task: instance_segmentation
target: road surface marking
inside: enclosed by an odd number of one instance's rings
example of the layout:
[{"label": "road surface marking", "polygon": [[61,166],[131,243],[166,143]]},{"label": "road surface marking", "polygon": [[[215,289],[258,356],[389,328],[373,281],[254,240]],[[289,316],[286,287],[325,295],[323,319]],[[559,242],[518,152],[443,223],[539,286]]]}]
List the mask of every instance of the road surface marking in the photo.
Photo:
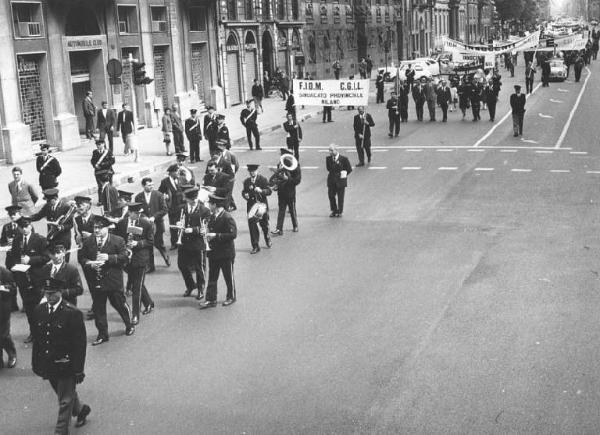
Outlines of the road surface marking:
[{"label": "road surface marking", "polygon": [[546,114],[539,113],[539,116],[542,118],[553,119],[553,116],[549,115],[544,115]]},{"label": "road surface marking", "polygon": [[475,168],[474,171],[493,171],[496,169],[494,168]]},{"label": "road surface marking", "polygon": [[485,152],[485,149],[478,148],[476,149],[469,149],[466,151],[471,152]]},{"label": "road surface marking", "polygon": [[372,152],[387,152],[390,150],[386,149],[372,149]]},{"label": "road surface marking", "polygon": [[515,149],[501,149],[500,152],[505,153],[515,153],[519,150]]},{"label": "road surface marking", "polygon": [[368,169],[373,170],[383,170],[387,169],[387,167],[383,167],[371,166],[372,167],[368,167]]},{"label": "road surface marking", "polygon": [[568,170],[550,170],[551,173],[569,173],[572,171]]},{"label": "road surface marking", "polygon": [[458,169],[458,167],[439,167],[438,170],[443,171],[453,171]]},{"label": "road surface marking", "polygon": [[586,171],[587,174],[600,174],[600,171]]},{"label": "road surface marking", "polygon": [[569,90],[558,88],[558,90],[557,88],[558,92],[566,93],[570,92]]},{"label": "road surface marking", "polygon": [[553,151],[549,150],[536,150],[535,153],[540,154],[553,154]]},{"label": "road surface marking", "polygon": [[548,101],[555,103],[563,103],[563,101],[561,100],[551,99]]},{"label": "road surface marking", "polygon": [[444,148],[440,149],[436,149],[437,152],[450,152],[454,151],[454,149]]},{"label": "road surface marking", "polygon": [[327,153],[329,152],[328,148],[327,150],[319,149],[318,152],[323,153]]},{"label": "road surface marking", "polygon": [[403,167],[400,169],[405,170],[419,170],[422,168],[420,167]]},{"label": "road surface marking", "polygon": [[560,136],[554,148],[560,148],[565,138],[575,113],[579,105],[588,82],[588,81],[592,74],[589,68],[585,67],[588,73],[579,94],[566,122],[564,126]]},{"label": "road surface marking", "polygon": [[521,141],[527,143],[532,143],[537,144],[538,142],[534,140],[529,139],[525,139],[521,138]]},{"label": "road surface marking", "polygon": [[[489,131],[474,144],[473,147],[479,147],[486,139],[490,137],[497,128],[507,119],[512,115],[512,111],[510,110],[496,123],[491,127]],[[532,93],[526,96],[527,100],[532,95],[541,87],[542,83],[538,83],[538,85],[533,89]]]},{"label": "road surface marking", "polygon": [[570,154],[575,155],[587,155],[588,153],[589,152],[579,151],[571,151]]},{"label": "road surface marking", "polygon": [[409,152],[421,152],[424,150],[420,149],[407,149],[404,151]]},{"label": "road surface marking", "polygon": [[523,169],[515,168],[510,170],[512,171],[510,172],[530,172],[533,170],[529,169]]},{"label": "road surface marking", "polygon": [[302,169],[318,169],[318,167],[316,166],[306,166],[302,167]]}]

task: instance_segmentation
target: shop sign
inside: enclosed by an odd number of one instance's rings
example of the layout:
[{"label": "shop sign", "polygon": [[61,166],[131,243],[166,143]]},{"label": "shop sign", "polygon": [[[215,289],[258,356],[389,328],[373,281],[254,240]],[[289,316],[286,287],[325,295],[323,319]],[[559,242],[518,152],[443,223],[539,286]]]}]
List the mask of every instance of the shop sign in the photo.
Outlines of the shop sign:
[{"label": "shop sign", "polygon": [[66,44],[68,49],[79,50],[94,49],[103,48],[103,40],[98,38],[96,39],[72,39],[68,38]]}]

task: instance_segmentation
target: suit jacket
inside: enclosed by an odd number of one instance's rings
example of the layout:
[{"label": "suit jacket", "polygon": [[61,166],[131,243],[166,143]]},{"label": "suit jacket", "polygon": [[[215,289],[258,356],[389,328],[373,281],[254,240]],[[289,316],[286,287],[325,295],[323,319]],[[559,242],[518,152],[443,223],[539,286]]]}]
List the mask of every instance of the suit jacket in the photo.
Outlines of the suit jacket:
[{"label": "suit jacket", "polygon": [[512,113],[515,114],[524,114],[525,112],[525,108],[526,98],[524,94],[517,95],[516,93],[510,96],[510,104],[512,109]]},{"label": "suit jacket", "polygon": [[[363,134],[364,130],[364,138],[367,139],[371,137],[371,127],[375,126],[372,116],[368,113],[364,113],[364,122],[359,114],[355,115],[354,118],[353,126],[355,134],[355,138],[358,138],[358,134]],[[365,125],[363,129],[363,124]]]},{"label": "suit jacket", "polygon": [[118,190],[112,185],[108,182],[102,189],[99,196],[100,202],[105,212],[111,216],[116,216],[120,213],[118,197]]},{"label": "suit jacket", "polygon": [[[63,282],[61,290],[63,299],[75,306],[77,306],[77,297],[83,294],[82,282],[80,276],[77,266],[69,263],[63,262],[53,279]],[[49,263],[43,266],[42,271],[45,280],[49,279],[51,275],[53,264]]]},{"label": "suit jacket", "polygon": [[240,119],[241,123],[246,127],[251,127],[255,125],[256,125],[257,120],[257,116],[258,114],[256,109],[250,110],[246,108],[244,108],[241,112]]},{"label": "suit jacket", "polygon": [[398,98],[394,97],[392,97],[386,102],[386,107],[388,111],[388,117],[392,117],[399,116],[399,102]]},{"label": "suit jacket", "polygon": [[[272,191],[269,185],[267,178],[257,173],[255,180],[253,182],[251,176],[244,180],[243,185],[242,195],[247,201],[247,212],[249,212],[252,207],[257,202],[264,202],[267,206],[268,210],[268,199],[267,197],[271,195]],[[259,194],[253,190],[257,187],[263,191]]]},{"label": "suit jacket", "polygon": [[111,129],[115,127],[116,121],[116,116],[114,110],[110,109],[107,109],[106,117],[104,116],[103,109],[99,109],[97,112],[97,122],[96,124],[99,131],[103,131],[108,133]]},{"label": "suit jacket", "polygon": [[436,92],[436,88],[433,82],[428,82],[424,87],[425,97],[427,101],[436,101],[437,94]]},{"label": "suit jacket", "polygon": [[[0,246],[7,246],[11,247],[14,240],[19,233],[18,225],[11,222],[3,225],[2,230],[0,237]],[[5,264],[8,269],[12,268],[12,267],[17,261],[11,257],[11,251],[6,252]]]},{"label": "suit jacket", "polygon": [[36,233],[32,233],[29,237],[29,241],[25,249],[23,249],[23,234],[19,233],[14,239],[10,253],[11,257],[20,263],[21,256],[26,255],[30,257],[29,265],[31,266],[28,273],[34,286],[40,286],[44,283],[43,266],[49,261],[49,257],[47,253],[48,244],[46,238]]},{"label": "suit jacket", "polygon": [[252,96],[261,99],[259,98],[263,98],[264,94],[263,88],[262,85],[258,84],[254,84],[252,87],[251,94]]},{"label": "suit jacket", "polygon": [[[94,149],[90,162],[94,169],[95,174],[103,170],[107,170],[111,172],[109,173],[114,173],[112,166],[114,165],[115,159],[111,151],[107,148],[101,153],[98,149]],[[105,157],[100,160],[103,155]],[[99,160],[101,162],[98,164]]]},{"label": "suit jacket", "polygon": [[90,265],[85,264],[88,261],[95,261],[98,253],[103,253],[108,254],[108,260],[102,265],[101,270],[98,276],[98,281],[101,291],[112,292],[121,292],[124,290],[123,283],[123,268],[127,265],[128,261],[125,240],[120,236],[113,234],[109,234],[107,239],[102,248],[98,249],[96,237],[92,236],[85,240],[81,252],[81,258],[84,264],[84,270],[90,271],[90,275],[94,276],[95,272]]},{"label": "suit jacket", "polygon": [[124,138],[133,132],[134,124],[133,113],[127,110],[123,110],[118,114],[117,121],[117,128],[121,133],[122,137]]},{"label": "suit jacket", "polygon": [[[9,302],[16,294],[17,286],[12,273],[6,268],[0,266],[0,285],[3,285],[9,292],[0,291],[0,302]],[[0,337],[7,337],[10,333],[10,324],[6,323],[4,317],[0,323]]]},{"label": "suit jacket", "polygon": [[206,114],[203,119],[203,131],[205,138],[210,141],[216,140],[217,127],[217,123],[216,118],[212,117],[208,114]]},{"label": "suit jacket", "polygon": [[138,193],[135,197],[134,201],[143,204],[143,212],[148,218],[154,217],[154,224],[157,231],[164,231],[164,222],[163,217],[167,214],[168,210],[164,196],[161,192],[154,190],[150,193],[150,201],[147,203],[144,192]]},{"label": "suit jacket", "polygon": [[341,178],[341,171],[344,170],[346,171],[348,176],[352,171],[352,167],[347,157],[338,154],[337,160],[334,160],[332,156],[330,155],[326,157],[326,167],[328,171],[327,184],[328,187],[336,187],[338,188],[347,187],[347,178]]},{"label": "suit jacket", "polygon": [[159,185],[158,191],[164,195],[169,215],[173,215],[178,214],[181,206],[185,201],[183,197],[183,193],[180,187],[178,180],[174,181],[178,184],[174,186],[169,176],[167,176],[161,180],[160,187]]},{"label": "suit jacket", "polygon": [[173,110],[172,110],[170,115],[171,119],[171,122],[173,130],[177,130],[178,131],[183,132],[183,124],[181,118],[178,113]]},{"label": "suit jacket", "polygon": [[183,205],[184,215],[184,223],[186,228],[192,228],[192,233],[183,233],[182,238],[182,245],[180,249],[184,252],[194,254],[207,250],[206,249],[204,238],[200,233],[203,219],[206,223],[210,216],[210,211],[205,205],[200,202],[194,208],[190,214],[187,204]]},{"label": "suit jacket", "polygon": [[[63,222],[58,227],[53,225],[47,225],[47,238],[49,242],[63,244],[68,250],[71,245],[71,229],[73,226],[73,213],[71,216],[65,219],[63,217]],[[31,221],[38,221],[44,218],[48,221],[55,222],[62,217],[67,215],[70,211],[70,206],[61,199],[53,210],[47,201],[42,208],[36,213],[31,216]]]},{"label": "suit jacket", "polygon": [[12,200],[11,205],[19,205],[27,211],[39,200],[38,195],[34,187],[30,184],[22,180],[20,185],[14,180],[8,183],[8,189]]},{"label": "suit jacket", "polygon": [[299,164],[293,171],[289,171],[280,167],[279,164],[278,170],[283,172],[287,177],[287,180],[283,180],[280,175],[277,184],[277,193],[279,199],[296,198],[296,186],[300,184],[301,180],[301,169]]},{"label": "suit jacket", "polygon": [[212,215],[211,216],[208,223],[208,229],[210,233],[215,233],[215,237],[209,240],[209,243],[211,250],[206,253],[209,259],[217,260],[222,259],[235,259],[235,243],[234,241],[237,236],[237,227],[234,219],[228,212],[223,210],[218,216]]},{"label": "suit jacket", "polygon": [[421,85],[417,84],[412,88],[413,101],[414,100],[416,104],[422,104],[425,102],[426,98],[425,92],[424,88]]},{"label": "suit jacket", "polygon": [[[132,235],[131,239],[137,242],[137,245],[131,248],[132,255],[129,261],[129,267],[145,267],[149,264],[154,244],[154,226],[149,220],[142,216],[138,220],[133,222],[134,226],[142,227],[142,235]],[[118,222],[116,226],[115,234],[128,241],[128,229],[130,220],[129,216],[126,216]]]},{"label": "suit jacket", "polygon": [[44,190],[56,187],[58,184],[57,178],[62,172],[62,170],[59,162],[54,156],[48,155],[46,160],[43,156],[39,155],[36,160],[36,168],[39,173],[39,183],[43,191]]},{"label": "suit jacket", "polygon": [[86,118],[93,117],[96,113],[96,108],[93,102],[90,98],[87,97],[83,100],[82,104],[82,108],[84,115]]},{"label": "suit jacket", "polygon": [[216,127],[215,140],[223,142],[226,146],[226,148],[230,148],[231,144],[230,138],[229,131],[226,125],[221,125],[223,126],[218,126]]},{"label": "suit jacket", "polygon": [[202,140],[202,131],[199,117],[195,119],[191,118],[187,118],[185,122],[185,134],[189,141],[194,141],[194,140],[198,141]]},{"label": "suit jacket", "polygon": [[32,333],[33,337],[32,358],[32,366],[34,373],[45,379],[55,379],[59,377],[70,377],[84,372],[87,339],[85,326],[82,313],[74,306],[63,299],[53,313],[49,314],[48,304],[44,303],[35,307],[33,314],[33,324]]},{"label": "suit jacket", "polygon": [[439,87],[437,90],[437,103],[440,105],[447,105],[451,102],[452,98],[451,92],[449,87]]},{"label": "suit jacket", "polygon": [[214,194],[219,197],[228,198],[230,193],[232,189],[231,178],[226,174],[222,172],[218,172],[213,176],[210,174],[205,174],[202,185],[207,186],[211,186],[216,188]]},{"label": "suit jacket", "polygon": [[286,141],[287,146],[289,147],[298,145],[303,136],[302,130],[299,124],[294,120],[291,125],[287,120],[283,125],[284,130],[287,134]]},{"label": "suit jacket", "polygon": [[293,94],[290,94],[287,99],[286,101],[285,110],[288,112],[293,112],[295,109],[295,100]]}]

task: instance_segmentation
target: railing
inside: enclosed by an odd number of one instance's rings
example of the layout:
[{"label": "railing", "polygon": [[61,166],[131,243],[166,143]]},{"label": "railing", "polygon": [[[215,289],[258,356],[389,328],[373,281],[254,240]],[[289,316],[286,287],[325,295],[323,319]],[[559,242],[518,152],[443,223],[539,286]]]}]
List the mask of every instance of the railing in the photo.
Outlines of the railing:
[{"label": "railing", "polygon": [[38,22],[18,22],[18,28],[19,36],[24,37],[41,36],[41,24]]}]

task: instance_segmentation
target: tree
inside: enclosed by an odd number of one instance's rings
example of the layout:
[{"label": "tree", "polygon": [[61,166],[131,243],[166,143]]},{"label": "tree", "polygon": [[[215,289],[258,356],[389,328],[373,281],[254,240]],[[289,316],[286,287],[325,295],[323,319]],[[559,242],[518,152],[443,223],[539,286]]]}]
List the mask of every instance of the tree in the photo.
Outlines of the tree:
[{"label": "tree", "polygon": [[525,6],[524,4],[526,0],[496,0],[495,3],[497,11],[502,22],[512,20],[519,19],[522,13]]}]

